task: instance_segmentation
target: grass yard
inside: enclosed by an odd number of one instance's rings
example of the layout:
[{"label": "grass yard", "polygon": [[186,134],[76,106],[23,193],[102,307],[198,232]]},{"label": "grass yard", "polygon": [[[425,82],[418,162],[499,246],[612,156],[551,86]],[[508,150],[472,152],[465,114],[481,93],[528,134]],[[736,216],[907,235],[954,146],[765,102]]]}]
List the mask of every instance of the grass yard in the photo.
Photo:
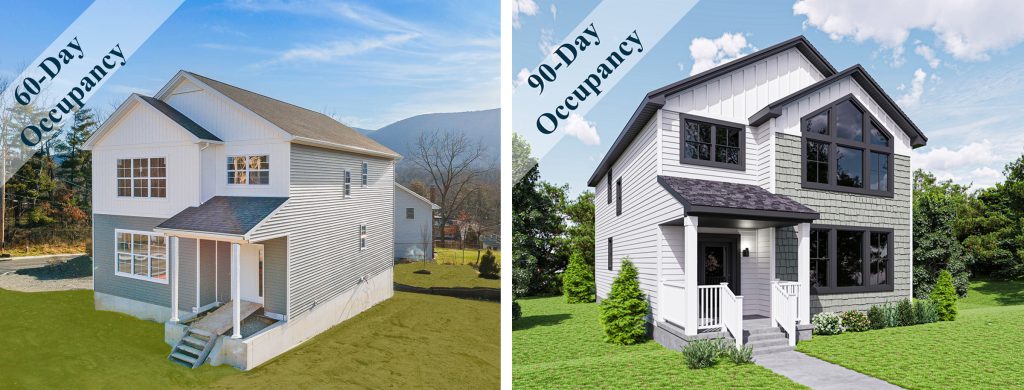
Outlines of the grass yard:
[{"label": "grass yard", "polygon": [[[479,287],[500,288],[500,279],[479,278],[477,269],[468,265],[452,265],[432,263],[416,262],[415,263],[397,264],[394,268],[394,282],[419,287]],[[425,269],[430,270],[431,274],[417,274],[413,271]]]},{"label": "grass yard", "polygon": [[520,299],[524,316],[513,323],[513,384],[514,388],[688,388],[803,388],[802,386],[759,366],[752,364],[738,366],[724,360],[712,369],[689,370],[681,353],[669,350],[652,341],[632,346],[618,346],[603,342],[603,331],[599,322],[599,310],[596,304],[565,304],[563,296],[546,298]]},{"label": "grass yard", "polygon": [[28,246],[9,245],[2,253],[8,254],[12,257],[48,255],[61,254],[86,253],[89,240],[76,243],[67,243],[39,244]]},{"label": "grass yard", "polygon": [[960,315],[956,321],[929,324],[831,336],[814,336],[812,340],[799,343],[797,349],[808,354],[887,381],[902,387],[916,389],[977,388],[991,389],[1018,388],[1024,385],[1024,337],[1021,332],[1024,327],[1024,282],[1009,282],[981,281],[972,283],[967,297],[959,303]]},{"label": "grass yard", "polygon": [[[435,262],[442,264],[455,264],[457,265],[478,264],[478,255],[481,259],[487,250],[467,249],[461,249],[443,248],[435,247],[434,250],[436,253]],[[496,264],[500,266],[501,257],[500,250],[492,250],[492,254],[495,256]]]},{"label": "grass yard", "polygon": [[242,372],[226,366],[212,367],[207,365],[191,370],[169,362],[166,357],[171,348],[163,342],[163,325],[116,313],[93,310],[92,291],[22,293],[0,290],[0,327],[4,334],[0,341],[0,388],[224,388],[255,389],[344,388],[498,388],[500,384],[500,306],[495,303],[428,295],[396,292],[393,298],[335,327],[279,357],[249,372]]}]

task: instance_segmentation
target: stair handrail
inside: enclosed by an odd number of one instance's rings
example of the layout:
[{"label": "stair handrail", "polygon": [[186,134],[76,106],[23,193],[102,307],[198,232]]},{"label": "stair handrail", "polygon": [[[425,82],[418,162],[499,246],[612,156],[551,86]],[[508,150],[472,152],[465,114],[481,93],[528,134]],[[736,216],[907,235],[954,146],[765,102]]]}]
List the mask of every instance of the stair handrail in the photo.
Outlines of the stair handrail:
[{"label": "stair handrail", "polygon": [[743,346],[743,296],[734,295],[726,282],[720,283],[721,320],[723,327],[732,335],[735,340],[737,348]]}]

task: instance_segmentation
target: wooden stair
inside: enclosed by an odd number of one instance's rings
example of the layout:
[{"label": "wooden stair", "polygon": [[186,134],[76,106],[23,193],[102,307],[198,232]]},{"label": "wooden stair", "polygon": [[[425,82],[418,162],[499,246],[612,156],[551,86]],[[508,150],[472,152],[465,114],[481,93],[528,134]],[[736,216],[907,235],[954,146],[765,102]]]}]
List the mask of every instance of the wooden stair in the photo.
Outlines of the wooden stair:
[{"label": "wooden stair", "polygon": [[175,346],[168,357],[171,361],[193,369],[198,367],[204,363],[219,336],[197,328],[189,327],[180,341]]}]

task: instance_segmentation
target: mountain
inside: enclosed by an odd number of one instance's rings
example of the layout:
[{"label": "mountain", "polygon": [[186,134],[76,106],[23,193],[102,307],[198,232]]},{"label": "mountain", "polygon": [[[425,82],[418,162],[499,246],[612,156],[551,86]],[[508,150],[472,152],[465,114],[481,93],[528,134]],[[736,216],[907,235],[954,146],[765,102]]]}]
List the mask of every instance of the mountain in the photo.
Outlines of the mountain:
[{"label": "mountain", "polygon": [[361,134],[368,136],[369,136],[376,130],[360,128],[355,127],[351,127],[352,129],[357,131]]},{"label": "mountain", "polygon": [[500,109],[489,109],[491,110],[450,113],[423,114],[401,120],[374,131],[358,130],[371,138],[408,158],[410,149],[422,132],[435,130],[450,131],[466,135],[469,139],[480,142],[486,147],[487,156],[485,161],[496,167],[500,165]]}]

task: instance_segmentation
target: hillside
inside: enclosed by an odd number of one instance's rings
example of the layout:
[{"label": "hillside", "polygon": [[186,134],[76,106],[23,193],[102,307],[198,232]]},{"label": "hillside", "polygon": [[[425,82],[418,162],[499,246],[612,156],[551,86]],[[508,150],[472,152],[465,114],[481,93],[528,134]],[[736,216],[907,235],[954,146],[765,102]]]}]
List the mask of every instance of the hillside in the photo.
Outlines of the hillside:
[{"label": "hillside", "polygon": [[421,132],[434,130],[451,131],[464,134],[471,139],[482,143],[488,148],[486,162],[499,167],[500,155],[500,108],[491,110],[450,113],[423,114],[401,120],[374,131],[359,130],[363,133],[391,149],[405,156],[409,156],[409,150]]}]

